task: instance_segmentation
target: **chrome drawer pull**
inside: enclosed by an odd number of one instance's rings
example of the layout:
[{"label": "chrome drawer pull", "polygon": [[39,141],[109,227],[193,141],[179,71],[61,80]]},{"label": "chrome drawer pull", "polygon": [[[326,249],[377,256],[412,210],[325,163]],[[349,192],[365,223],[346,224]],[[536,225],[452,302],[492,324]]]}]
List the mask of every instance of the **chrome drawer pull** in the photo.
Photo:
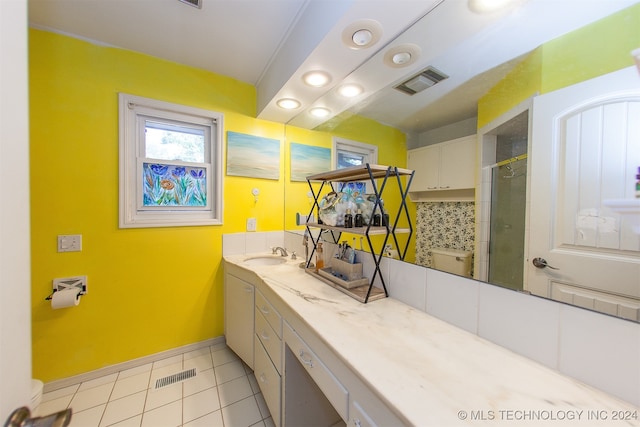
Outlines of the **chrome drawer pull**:
[{"label": "chrome drawer pull", "polygon": [[300,361],[301,359],[302,363],[310,367],[313,367],[313,359],[311,358],[307,360],[304,357],[304,350],[301,349],[299,353]]},{"label": "chrome drawer pull", "polygon": [[262,306],[261,308],[260,306],[260,310],[263,314],[268,315],[270,312],[268,308],[264,306]]},{"label": "chrome drawer pull", "polygon": [[261,338],[264,340],[268,340],[270,339],[269,337],[264,330],[260,333]]}]

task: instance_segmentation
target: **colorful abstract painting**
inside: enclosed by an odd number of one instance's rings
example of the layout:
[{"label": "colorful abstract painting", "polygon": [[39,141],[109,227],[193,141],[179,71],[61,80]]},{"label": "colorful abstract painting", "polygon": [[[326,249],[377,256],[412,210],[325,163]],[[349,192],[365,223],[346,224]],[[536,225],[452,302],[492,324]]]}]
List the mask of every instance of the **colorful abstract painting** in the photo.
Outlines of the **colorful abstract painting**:
[{"label": "colorful abstract painting", "polygon": [[189,167],[157,163],[143,163],[143,207],[159,206],[163,207],[172,206],[207,207],[206,167]]},{"label": "colorful abstract painting", "polygon": [[229,131],[227,134],[227,175],[240,176],[278,180],[280,173],[280,141],[278,140],[238,133]]},{"label": "colorful abstract painting", "polygon": [[291,155],[291,181],[306,181],[307,176],[329,171],[331,170],[331,150],[327,148],[306,145],[292,142],[290,147]]}]

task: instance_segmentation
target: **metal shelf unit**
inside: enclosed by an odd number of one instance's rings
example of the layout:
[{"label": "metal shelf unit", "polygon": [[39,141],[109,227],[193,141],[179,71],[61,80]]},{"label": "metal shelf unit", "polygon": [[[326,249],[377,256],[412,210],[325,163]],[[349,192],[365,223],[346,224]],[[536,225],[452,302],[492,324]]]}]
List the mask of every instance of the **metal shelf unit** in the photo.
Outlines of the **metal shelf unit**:
[{"label": "metal shelf unit", "polygon": [[[319,201],[327,184],[329,191],[339,192],[346,183],[357,181],[364,181],[371,184],[375,198],[373,212],[382,208],[381,202],[383,192],[389,180],[395,178],[400,193],[401,201],[395,216],[391,216],[389,222],[381,226],[374,226],[370,223],[358,228],[347,228],[309,222],[305,225],[314,245],[307,263],[306,271],[341,291],[364,303],[373,300],[387,297],[388,293],[380,267],[384,248],[388,242],[390,236],[393,240],[400,259],[404,261],[413,231],[411,220],[406,202],[411,182],[414,174],[413,170],[389,166],[367,164],[358,166],[340,169],[308,176],[307,179],[314,201],[308,217],[312,218],[319,206]],[[374,271],[369,284],[356,288],[346,289],[315,273],[309,266],[321,238],[322,232],[315,238],[311,232],[311,228],[331,231],[333,242],[338,244],[342,232],[365,236],[375,265]],[[379,254],[374,250],[374,244],[370,238],[375,235],[381,235],[385,237]],[[396,234],[408,234],[407,241],[401,251]],[[403,228],[398,228],[398,222],[403,214],[410,226]],[[377,276],[382,286],[382,290],[374,289],[374,283]],[[401,179],[402,175],[408,177],[404,186]],[[316,192],[312,183],[321,183]]]}]

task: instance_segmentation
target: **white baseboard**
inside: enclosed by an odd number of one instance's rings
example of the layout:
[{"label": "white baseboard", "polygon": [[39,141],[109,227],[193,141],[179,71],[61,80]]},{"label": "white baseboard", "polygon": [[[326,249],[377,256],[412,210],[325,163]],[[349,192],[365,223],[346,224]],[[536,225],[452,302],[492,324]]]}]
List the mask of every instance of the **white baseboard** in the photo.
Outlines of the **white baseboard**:
[{"label": "white baseboard", "polygon": [[217,345],[225,343],[225,336],[219,337],[187,345],[150,355],[106,367],[59,380],[55,380],[44,384],[43,393],[49,392],[78,384],[82,382],[89,381],[97,378],[140,366],[174,356],[205,347]]}]

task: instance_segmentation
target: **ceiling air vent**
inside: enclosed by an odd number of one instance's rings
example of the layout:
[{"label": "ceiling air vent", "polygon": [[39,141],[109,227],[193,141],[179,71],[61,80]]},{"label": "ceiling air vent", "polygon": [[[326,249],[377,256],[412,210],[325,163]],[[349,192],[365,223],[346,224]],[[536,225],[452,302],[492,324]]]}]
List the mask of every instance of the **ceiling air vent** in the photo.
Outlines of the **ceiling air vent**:
[{"label": "ceiling air vent", "polygon": [[403,92],[409,95],[413,95],[422,91],[449,77],[433,67],[429,67],[416,75],[415,75],[406,81],[394,87],[394,88]]},{"label": "ceiling air vent", "polygon": [[197,8],[201,8],[202,6],[202,0],[178,0],[181,2],[192,6]]}]

